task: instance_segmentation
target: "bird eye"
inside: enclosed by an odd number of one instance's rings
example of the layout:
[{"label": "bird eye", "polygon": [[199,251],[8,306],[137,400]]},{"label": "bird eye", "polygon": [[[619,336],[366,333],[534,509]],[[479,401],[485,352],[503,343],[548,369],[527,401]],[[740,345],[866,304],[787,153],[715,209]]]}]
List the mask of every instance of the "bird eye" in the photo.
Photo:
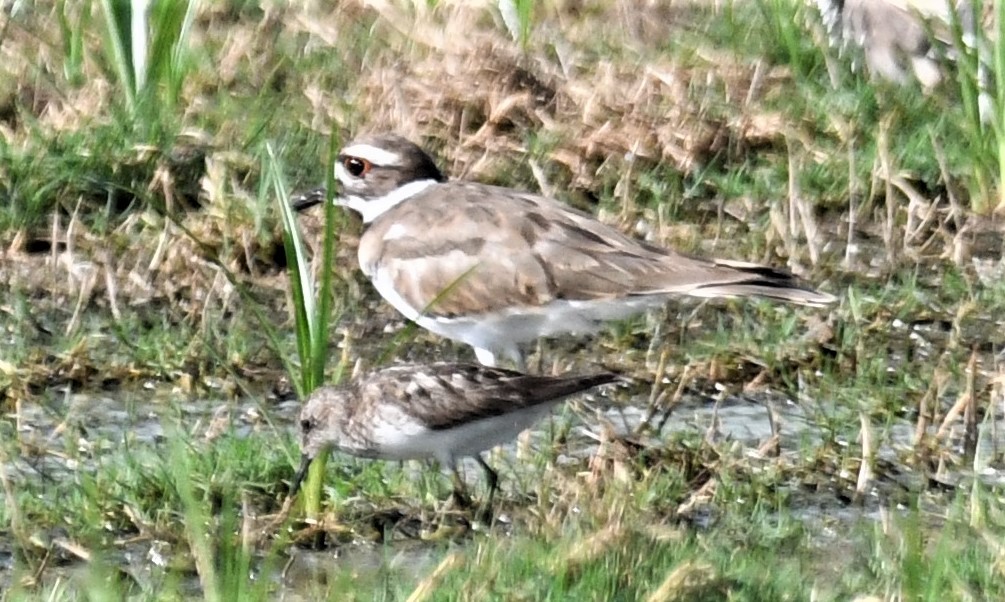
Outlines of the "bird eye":
[{"label": "bird eye", "polygon": [[307,433],[311,431],[315,426],[315,420],[306,418],[300,421],[300,426],[303,433]]},{"label": "bird eye", "polygon": [[342,163],[347,172],[354,177],[360,177],[369,172],[372,166],[371,163],[363,159],[356,157],[345,157],[342,161]]}]

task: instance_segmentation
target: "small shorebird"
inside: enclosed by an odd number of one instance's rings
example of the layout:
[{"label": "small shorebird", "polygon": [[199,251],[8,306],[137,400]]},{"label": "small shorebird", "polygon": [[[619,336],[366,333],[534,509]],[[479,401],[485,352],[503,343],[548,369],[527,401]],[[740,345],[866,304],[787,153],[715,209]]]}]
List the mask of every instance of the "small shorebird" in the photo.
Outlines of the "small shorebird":
[{"label": "small shorebird", "polygon": [[331,449],[366,458],[393,460],[434,458],[451,470],[455,496],[460,502],[467,499],[456,466],[457,459],[473,456],[487,475],[490,504],[498,483],[498,476],[481,456],[481,452],[510,440],[544,416],[563,399],[591,388],[619,380],[618,376],[606,373],[578,376],[536,376],[471,364],[435,363],[428,365],[397,366],[379,370],[347,386],[319,388],[308,397],[300,414],[299,427],[302,461],[291,487],[291,495],[297,491],[313,459]]},{"label": "small shorebird", "polygon": [[[986,45],[987,35],[981,32],[992,18],[988,11],[977,11],[988,6],[969,0],[815,0],[832,45],[843,52],[850,47],[860,47],[869,75],[903,85],[913,77],[926,89],[932,89],[941,83],[945,77],[942,58],[957,60],[964,51],[973,52],[978,56],[976,76],[979,89],[978,108],[982,120],[989,123],[993,115],[993,100],[988,88],[991,84],[991,50]],[[959,26],[959,40],[966,48],[958,47],[954,29]]]},{"label": "small shorebird", "polygon": [[[668,297],[679,295],[710,298],[755,296],[813,306],[829,305],[835,298],[802,285],[791,274],[771,267],[731,260],[696,258],[633,239],[589,215],[530,192],[464,181],[447,181],[428,154],[411,142],[395,134],[362,137],[343,147],[334,169],[340,188],[336,202],[359,213],[365,225],[358,249],[359,265],[386,301],[419,326],[445,337],[471,345],[482,365],[496,366],[500,354],[525,367],[520,345],[541,337],[566,333],[589,334],[599,329],[605,321],[621,319],[665,303]],[[323,201],[323,194],[311,194],[293,202],[298,211]]]}]

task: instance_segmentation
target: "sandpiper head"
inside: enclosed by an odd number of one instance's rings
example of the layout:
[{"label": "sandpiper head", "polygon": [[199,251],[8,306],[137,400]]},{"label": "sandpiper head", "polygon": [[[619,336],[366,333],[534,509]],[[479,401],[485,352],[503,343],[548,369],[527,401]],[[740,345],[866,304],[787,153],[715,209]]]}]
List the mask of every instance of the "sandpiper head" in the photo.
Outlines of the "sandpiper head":
[{"label": "sandpiper head", "polygon": [[305,401],[298,420],[298,430],[302,455],[301,464],[293,480],[291,487],[291,494],[296,493],[302,482],[312,461],[338,442],[341,436],[349,403],[349,394],[346,390],[334,387],[321,387],[313,392]]},{"label": "sandpiper head", "polygon": [[360,213],[364,222],[368,222],[398,203],[434,184],[446,180],[430,156],[417,145],[400,136],[392,134],[380,134],[357,138],[342,149],[335,164],[335,175],[340,185],[338,202]]}]

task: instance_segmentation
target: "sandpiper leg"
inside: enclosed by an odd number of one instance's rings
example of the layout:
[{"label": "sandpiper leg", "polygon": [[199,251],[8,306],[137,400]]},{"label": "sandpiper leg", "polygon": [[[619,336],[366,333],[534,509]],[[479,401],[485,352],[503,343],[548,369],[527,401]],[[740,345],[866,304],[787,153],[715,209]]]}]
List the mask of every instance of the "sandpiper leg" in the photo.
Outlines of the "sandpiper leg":
[{"label": "sandpiper leg", "polygon": [[471,500],[466,491],[466,487],[458,472],[456,463],[451,463],[451,477],[453,488],[452,497],[456,505],[460,508],[470,508],[472,504]]},{"label": "sandpiper leg", "polygon": [[494,495],[498,487],[498,475],[494,469],[488,464],[480,454],[474,456],[476,460],[485,472],[486,478],[489,488],[488,495],[484,504],[479,511],[477,515],[477,519],[484,524],[489,525],[493,524],[493,503]]},{"label": "sandpiper leg", "polygon": [[474,456],[476,460],[485,472],[489,490],[486,506],[491,506],[498,484],[498,474],[484,459],[480,453]]}]

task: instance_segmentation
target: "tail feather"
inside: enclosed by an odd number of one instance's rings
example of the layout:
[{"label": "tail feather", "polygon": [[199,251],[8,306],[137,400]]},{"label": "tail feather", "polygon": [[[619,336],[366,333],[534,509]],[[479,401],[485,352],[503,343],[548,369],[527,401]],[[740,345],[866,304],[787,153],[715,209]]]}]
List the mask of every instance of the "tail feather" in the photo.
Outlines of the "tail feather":
[{"label": "tail feather", "polygon": [[543,402],[562,399],[586,391],[595,387],[620,381],[622,377],[613,373],[596,373],[592,374],[564,377],[557,379],[551,376],[521,375],[517,377],[523,386],[533,392],[528,399],[530,406]]},{"label": "tail feather", "polygon": [[824,307],[835,302],[837,298],[827,293],[819,292],[812,289],[765,280],[757,281],[704,286],[693,289],[688,294],[695,297],[718,298],[759,297],[807,306],[818,307]]},{"label": "tail feather", "polygon": [[712,298],[721,297],[727,298],[742,297],[760,297],[809,306],[821,307],[834,303],[837,297],[826,293],[817,291],[802,284],[797,277],[786,271],[766,266],[745,262],[719,259],[714,261],[717,266],[731,269],[742,274],[746,278],[725,279],[721,282],[711,282],[697,286],[688,292],[691,296]]}]

